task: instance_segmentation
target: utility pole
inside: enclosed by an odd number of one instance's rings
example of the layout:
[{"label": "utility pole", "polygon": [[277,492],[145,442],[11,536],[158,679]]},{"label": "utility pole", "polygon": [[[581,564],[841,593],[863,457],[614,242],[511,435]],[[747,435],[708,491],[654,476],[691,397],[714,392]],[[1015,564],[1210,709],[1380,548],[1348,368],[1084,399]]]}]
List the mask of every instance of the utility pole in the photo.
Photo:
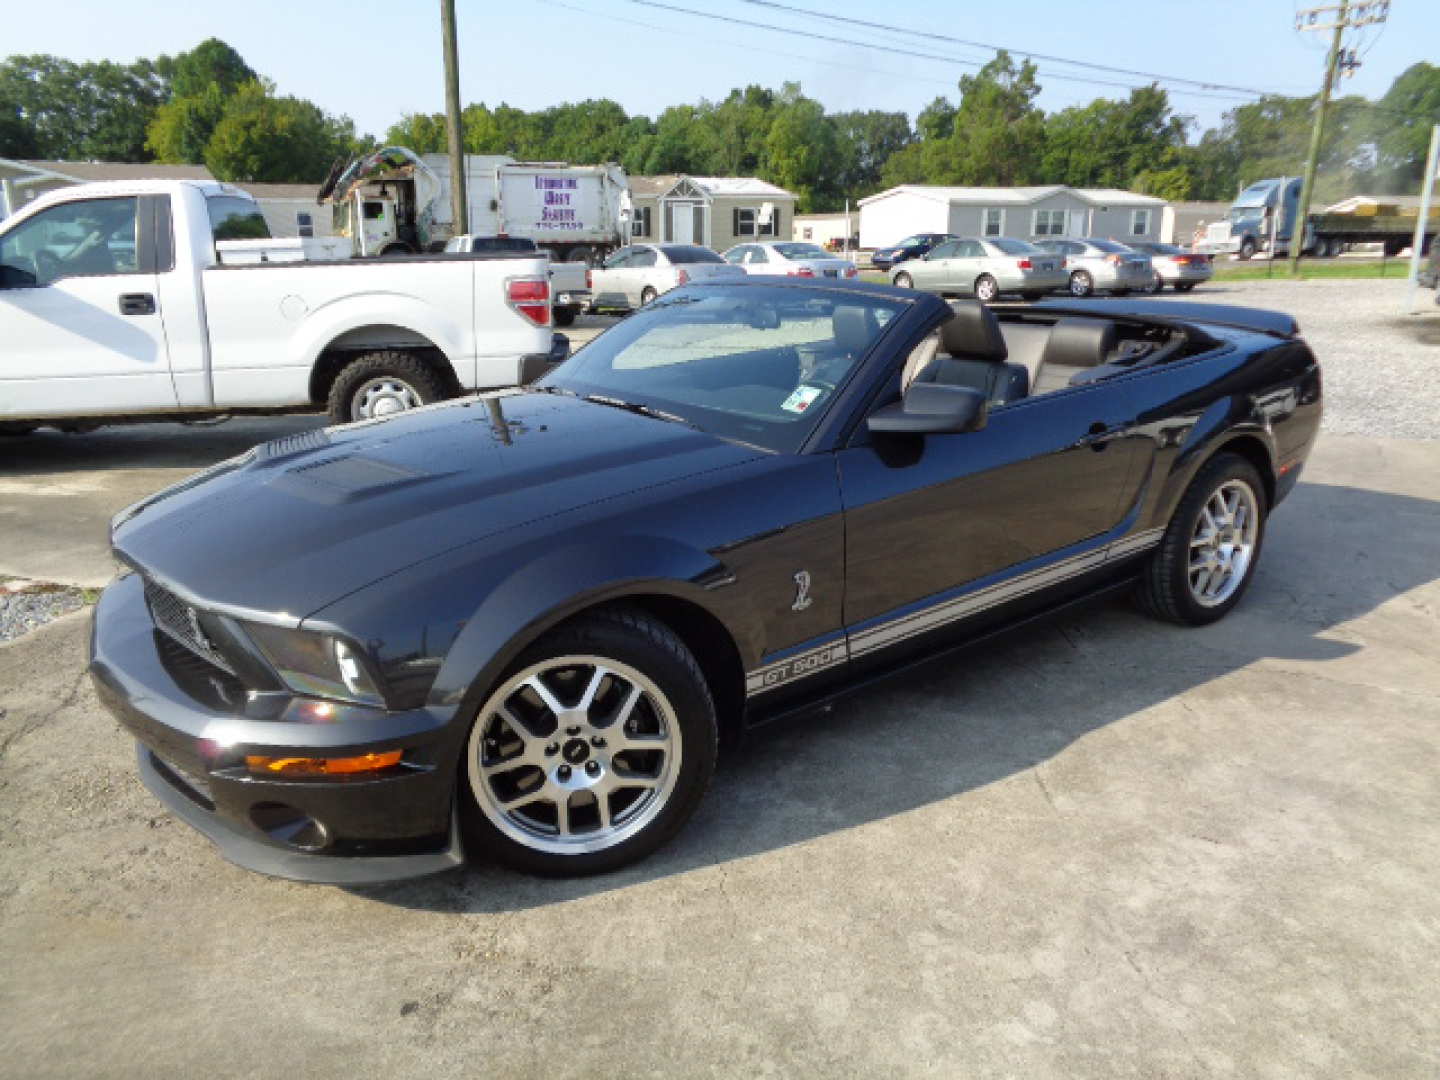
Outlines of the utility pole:
[{"label": "utility pole", "polygon": [[457,35],[454,0],[441,0],[442,33],[443,37],[447,140],[451,179],[451,204],[453,220],[452,231],[455,236],[469,231],[466,175],[461,127],[461,113],[459,89]]},{"label": "utility pole", "polygon": [[[1425,169],[1416,226],[1413,238],[1406,306],[1406,314],[1413,314],[1418,309],[1415,302],[1418,285],[1418,276],[1424,244],[1424,238],[1429,222],[1429,215],[1437,172],[1437,161],[1440,157],[1440,124],[1432,127],[1432,134]],[[1431,244],[1440,243],[1439,231]],[[1440,290],[1439,282],[1436,290]]]},{"label": "utility pole", "polygon": [[[1310,143],[1296,219],[1292,225],[1289,246],[1290,273],[1296,274],[1304,240],[1323,135],[1324,125],[1333,88],[1343,59],[1347,73],[1353,74],[1359,63],[1346,55],[1342,47],[1345,29],[1383,22],[1388,15],[1389,0],[1339,0],[1339,3],[1302,10],[1296,14],[1296,29],[1304,31],[1333,30],[1331,45],[1327,54],[1324,77]],[[1275,212],[1280,213],[1284,207],[1277,207]]]}]

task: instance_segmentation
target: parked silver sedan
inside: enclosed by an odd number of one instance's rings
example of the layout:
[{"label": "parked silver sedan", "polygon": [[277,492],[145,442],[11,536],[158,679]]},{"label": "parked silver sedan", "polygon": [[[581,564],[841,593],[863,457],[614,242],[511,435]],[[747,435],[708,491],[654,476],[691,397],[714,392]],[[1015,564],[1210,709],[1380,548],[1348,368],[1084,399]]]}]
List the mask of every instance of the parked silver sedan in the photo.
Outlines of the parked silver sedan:
[{"label": "parked silver sedan", "polygon": [[743,267],[748,274],[793,276],[815,278],[855,278],[858,273],[856,265],[850,260],[834,256],[812,242],[772,242],[740,244],[726,251],[722,257],[729,263]]},{"label": "parked silver sedan", "polygon": [[1167,285],[1180,292],[1189,291],[1199,284],[1209,281],[1213,275],[1212,257],[1207,254],[1193,253],[1175,245],[1155,242],[1133,241],[1125,245],[1150,256],[1154,270],[1150,291],[1157,294]]},{"label": "parked silver sedan", "polygon": [[983,302],[993,301],[1003,293],[1018,293],[1027,299],[1036,299],[1053,290],[1066,287],[1068,281],[1064,259],[1024,241],[1000,237],[985,238],[964,237],[942,242],[922,257],[905,261],[891,271],[890,280],[893,285],[936,293],[940,295],[973,296]]},{"label": "parked silver sedan", "polygon": [[626,310],[640,307],[673,288],[688,283],[746,276],[743,268],[729,264],[711,249],[696,245],[668,244],[645,244],[623,248],[606,260],[602,267],[590,270],[591,310],[617,309]]},{"label": "parked silver sedan", "polygon": [[1039,242],[1040,247],[1065,259],[1068,267],[1068,289],[1071,295],[1078,297],[1090,296],[1101,289],[1117,295],[1124,295],[1134,290],[1147,290],[1152,286],[1154,271],[1149,256],[1117,242],[1103,239],[1076,239],[1048,240]]}]

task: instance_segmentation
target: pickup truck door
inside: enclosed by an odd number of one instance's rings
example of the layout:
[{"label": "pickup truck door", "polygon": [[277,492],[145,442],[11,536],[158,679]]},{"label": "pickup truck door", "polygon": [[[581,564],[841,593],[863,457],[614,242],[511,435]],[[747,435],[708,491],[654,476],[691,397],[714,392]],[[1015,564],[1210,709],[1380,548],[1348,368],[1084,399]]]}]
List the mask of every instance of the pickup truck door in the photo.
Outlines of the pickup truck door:
[{"label": "pickup truck door", "polygon": [[168,230],[157,244],[156,198],[128,196],[67,201],[22,219],[0,235],[0,337],[6,344],[0,355],[0,416],[39,417],[127,413],[176,407],[166,335],[158,300],[158,272],[174,264]]}]

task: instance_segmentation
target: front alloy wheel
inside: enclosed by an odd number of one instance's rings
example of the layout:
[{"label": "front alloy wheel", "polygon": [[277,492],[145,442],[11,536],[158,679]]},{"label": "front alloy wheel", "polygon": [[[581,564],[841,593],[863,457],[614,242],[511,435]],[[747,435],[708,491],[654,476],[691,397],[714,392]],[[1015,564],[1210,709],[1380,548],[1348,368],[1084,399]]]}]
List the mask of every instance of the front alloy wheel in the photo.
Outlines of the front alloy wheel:
[{"label": "front alloy wheel", "polygon": [[989,303],[995,300],[999,294],[998,282],[991,276],[987,274],[979,277],[976,281],[974,287],[974,296],[983,303]]},{"label": "front alloy wheel", "polygon": [[1069,290],[1072,296],[1084,298],[1091,296],[1094,291],[1093,279],[1087,271],[1077,270],[1072,273],[1069,280]]},{"label": "front alloy wheel", "polygon": [[690,652],[665,626],[638,612],[617,609],[581,619],[542,639],[488,695],[476,715],[467,746],[465,769],[481,844],[507,864],[539,874],[579,874],[612,870],[643,857],[678,831],[698,803],[715,765],[716,725],[708,688]]}]

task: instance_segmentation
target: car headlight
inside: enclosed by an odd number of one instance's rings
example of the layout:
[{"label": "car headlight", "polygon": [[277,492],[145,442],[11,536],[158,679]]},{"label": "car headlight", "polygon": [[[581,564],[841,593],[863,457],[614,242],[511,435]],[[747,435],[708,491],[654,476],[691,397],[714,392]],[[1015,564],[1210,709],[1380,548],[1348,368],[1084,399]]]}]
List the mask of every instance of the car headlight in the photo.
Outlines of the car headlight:
[{"label": "car headlight", "polygon": [[274,666],[286,685],[299,694],[337,699],[365,705],[383,705],[384,701],[357,650],[343,639],[322,633],[251,623],[246,623],[245,631]]}]

